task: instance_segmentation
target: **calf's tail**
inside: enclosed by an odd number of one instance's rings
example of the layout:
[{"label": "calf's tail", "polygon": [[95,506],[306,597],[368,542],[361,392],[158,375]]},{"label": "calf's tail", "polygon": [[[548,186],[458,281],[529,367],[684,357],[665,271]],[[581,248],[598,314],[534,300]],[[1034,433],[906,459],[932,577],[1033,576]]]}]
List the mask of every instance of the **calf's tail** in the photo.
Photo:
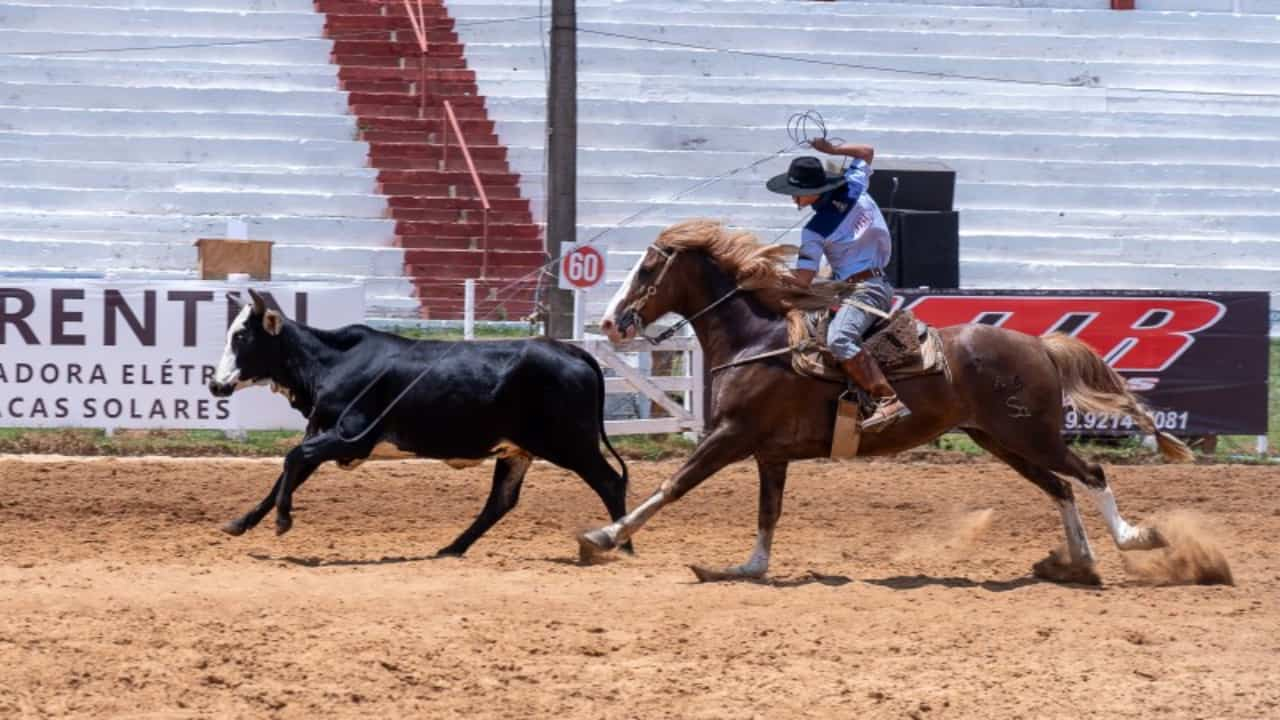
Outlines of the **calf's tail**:
[{"label": "calf's tail", "polygon": [[599,411],[598,419],[600,436],[605,445],[621,466],[621,474],[624,492],[627,488],[629,481],[628,468],[623,458],[612,445],[606,432],[604,424],[606,387],[604,374],[597,360],[589,352],[583,351],[582,355],[595,372],[597,379],[597,387]]}]

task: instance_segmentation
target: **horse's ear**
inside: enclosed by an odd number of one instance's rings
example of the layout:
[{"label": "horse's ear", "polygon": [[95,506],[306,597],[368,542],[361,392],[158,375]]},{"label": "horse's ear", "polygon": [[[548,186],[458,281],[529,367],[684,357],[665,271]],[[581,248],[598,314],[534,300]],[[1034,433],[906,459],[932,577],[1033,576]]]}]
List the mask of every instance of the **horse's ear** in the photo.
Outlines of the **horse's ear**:
[{"label": "horse's ear", "polygon": [[284,324],[284,316],[279,312],[275,310],[268,310],[263,317],[263,328],[269,334],[274,336],[279,335],[283,328]]}]

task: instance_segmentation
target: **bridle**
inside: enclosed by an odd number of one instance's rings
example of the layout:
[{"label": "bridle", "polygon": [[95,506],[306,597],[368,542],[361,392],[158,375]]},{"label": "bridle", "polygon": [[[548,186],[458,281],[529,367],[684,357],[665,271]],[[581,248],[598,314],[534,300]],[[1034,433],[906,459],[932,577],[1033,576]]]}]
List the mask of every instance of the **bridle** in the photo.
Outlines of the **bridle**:
[{"label": "bridle", "polygon": [[669,251],[654,243],[647,250],[652,250],[665,258],[665,262],[652,283],[645,285],[640,295],[623,309],[619,316],[631,315],[633,321],[639,329],[639,337],[656,346],[667,341],[681,329],[736,294],[742,288],[738,285],[696,313],[682,319],[655,337],[646,336],[643,332],[645,326],[638,313],[655,293],[680,251],[678,247]]}]

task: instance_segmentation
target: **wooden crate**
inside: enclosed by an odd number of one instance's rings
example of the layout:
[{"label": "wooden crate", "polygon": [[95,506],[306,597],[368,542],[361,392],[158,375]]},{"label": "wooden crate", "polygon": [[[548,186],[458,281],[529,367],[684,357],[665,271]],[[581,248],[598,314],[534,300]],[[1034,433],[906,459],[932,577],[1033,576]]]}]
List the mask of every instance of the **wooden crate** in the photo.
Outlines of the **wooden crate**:
[{"label": "wooden crate", "polygon": [[271,280],[271,249],[274,242],[249,240],[201,238],[194,243],[198,249],[198,266],[200,278],[204,280],[224,280],[229,273],[248,273],[253,279],[264,280]]}]

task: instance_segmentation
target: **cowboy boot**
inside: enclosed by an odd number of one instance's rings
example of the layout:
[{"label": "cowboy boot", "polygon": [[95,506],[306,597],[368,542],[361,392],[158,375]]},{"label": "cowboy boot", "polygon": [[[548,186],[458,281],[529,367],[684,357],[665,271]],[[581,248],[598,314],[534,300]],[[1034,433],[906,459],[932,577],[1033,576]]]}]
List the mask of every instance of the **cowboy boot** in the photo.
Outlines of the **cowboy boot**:
[{"label": "cowboy boot", "polygon": [[862,351],[840,364],[841,369],[857,384],[869,393],[877,402],[877,407],[873,414],[862,422],[861,427],[865,432],[879,432],[910,415],[910,411],[899,399],[877,363],[868,352]]}]

